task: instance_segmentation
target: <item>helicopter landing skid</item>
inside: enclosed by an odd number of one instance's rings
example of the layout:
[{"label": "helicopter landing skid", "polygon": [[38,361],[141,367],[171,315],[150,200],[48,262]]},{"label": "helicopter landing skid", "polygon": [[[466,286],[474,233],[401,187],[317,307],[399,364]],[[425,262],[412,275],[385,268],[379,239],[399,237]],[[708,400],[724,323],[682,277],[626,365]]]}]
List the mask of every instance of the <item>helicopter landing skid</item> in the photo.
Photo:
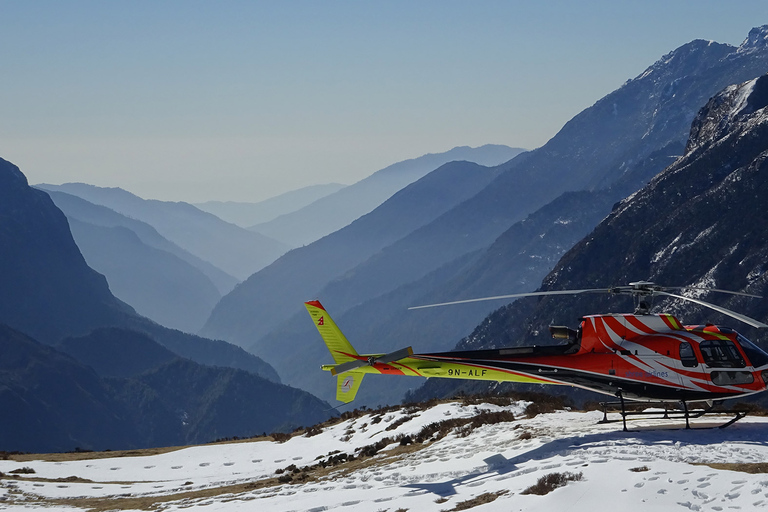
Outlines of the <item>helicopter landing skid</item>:
[{"label": "helicopter landing skid", "polygon": [[[628,431],[627,426],[627,420],[634,416],[643,416],[635,419],[645,419],[649,417],[656,417],[666,419],[685,419],[686,425],[685,429],[700,428],[715,428],[713,427],[691,427],[689,420],[703,417],[708,414],[716,414],[721,415],[725,414],[734,416],[730,420],[721,425],[717,425],[717,428],[725,428],[733,424],[746,416],[748,412],[741,410],[714,410],[712,406],[708,406],[704,409],[689,410],[687,402],[681,400],[682,409],[670,408],[670,403],[666,402],[646,402],[642,403],[643,407],[656,407],[664,409],[651,411],[645,410],[627,410],[625,401],[619,393],[620,401],[614,402],[600,402],[603,412],[603,419],[598,422],[599,424],[608,423],[623,422],[623,431]],[[608,409],[611,408],[621,415],[621,419],[608,419]]]}]

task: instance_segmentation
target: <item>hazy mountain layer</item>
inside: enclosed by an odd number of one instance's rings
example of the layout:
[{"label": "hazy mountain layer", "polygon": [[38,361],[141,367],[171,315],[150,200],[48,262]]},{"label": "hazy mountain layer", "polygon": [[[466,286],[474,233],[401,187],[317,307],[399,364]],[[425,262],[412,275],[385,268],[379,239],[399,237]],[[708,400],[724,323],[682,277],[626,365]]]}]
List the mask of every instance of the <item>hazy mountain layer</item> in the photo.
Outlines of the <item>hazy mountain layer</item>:
[{"label": "hazy mountain layer", "polygon": [[493,166],[508,161],[525,150],[499,145],[487,145],[476,148],[464,147],[456,147],[444,153],[430,154],[396,163],[378,171],[358,182],[314,202],[295,212],[278,217],[272,221],[254,226],[251,229],[296,247],[308,244],[351,223],[358,218],[372,211],[395,193],[444,164],[453,161],[468,161],[487,166]]},{"label": "hazy mountain layer", "polygon": [[120,213],[147,223],[154,227],[161,235],[184,249],[239,279],[244,279],[256,271],[273,261],[287,250],[288,246],[262,235],[223,221],[217,217],[184,202],[171,202],[143,199],[119,188],[104,188],[78,183],[69,183],[61,185],[40,184],[40,188],[68,193],[82,198],[92,203],[105,206]]},{"label": "hazy mountain layer", "polygon": [[221,296],[208,278],[192,266],[169,253],[145,245],[132,230],[121,227],[101,227],[70,218],[70,229],[89,266],[105,275],[115,296],[131,305],[138,313],[163,325],[188,332],[197,332]]},{"label": "hazy mountain layer", "polygon": [[155,228],[146,223],[121,214],[107,207],[91,203],[77,196],[58,191],[46,190],[58,208],[64,212],[68,219],[74,219],[97,226],[108,227],[122,227],[130,229],[145,245],[171,254],[196,268],[206,276],[216,287],[221,295],[226,294],[237,284],[238,280],[210,263],[192,254],[160,235]]},{"label": "hazy mountain layer", "polygon": [[[497,170],[468,162],[452,162],[443,166],[402,190],[373,211],[344,228],[307,246],[291,251],[238,286],[217,305],[205,327],[201,332],[205,335],[226,339],[242,345],[249,345],[301,309],[303,302],[316,296],[317,292],[333,280],[346,273],[381,249],[440,215],[487,185],[498,174]],[[254,352],[273,355],[272,347]]]},{"label": "hazy mountain layer", "polygon": [[193,204],[200,209],[213,214],[225,221],[247,228],[270,221],[281,215],[289,214],[306,206],[321,198],[336,192],[346,186],[335,182],[330,184],[314,185],[287,192],[259,202],[211,201]]},{"label": "hazy mountain layer", "polygon": [[136,314],[132,308],[112,295],[104,277],[88,267],[72,236],[65,216],[55,205],[46,192],[29,187],[26,178],[15,165],[0,158],[0,240],[4,249],[0,256],[0,321],[46,344],[55,344],[66,337],[86,335],[98,327],[123,327],[145,333],[177,354],[201,363],[232,367],[246,370],[276,381],[280,379],[272,368],[259,358],[223,341],[206,339],[164,327]]}]

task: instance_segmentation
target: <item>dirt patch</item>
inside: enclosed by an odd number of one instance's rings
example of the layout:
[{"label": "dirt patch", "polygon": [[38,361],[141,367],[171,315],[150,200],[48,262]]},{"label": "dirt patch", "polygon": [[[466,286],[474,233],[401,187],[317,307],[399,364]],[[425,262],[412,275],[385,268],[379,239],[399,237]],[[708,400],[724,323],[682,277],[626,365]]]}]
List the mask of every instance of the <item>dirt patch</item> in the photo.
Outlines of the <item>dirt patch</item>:
[{"label": "dirt patch", "polygon": [[718,470],[724,470],[737,471],[752,474],[757,474],[768,473],[768,462],[762,463],[700,463],[696,465],[705,465]]},{"label": "dirt patch", "polygon": [[[190,445],[180,446],[164,447],[128,450],[86,451],[79,451],[59,453],[40,454],[24,453],[10,453],[3,457],[7,460],[11,460],[19,462],[39,461],[54,462],[60,462],[129,457],[140,457],[164,454],[180,450],[191,447]],[[261,436],[252,438],[234,439],[193,446],[210,446],[226,444],[248,443],[275,440],[270,436]]]}]

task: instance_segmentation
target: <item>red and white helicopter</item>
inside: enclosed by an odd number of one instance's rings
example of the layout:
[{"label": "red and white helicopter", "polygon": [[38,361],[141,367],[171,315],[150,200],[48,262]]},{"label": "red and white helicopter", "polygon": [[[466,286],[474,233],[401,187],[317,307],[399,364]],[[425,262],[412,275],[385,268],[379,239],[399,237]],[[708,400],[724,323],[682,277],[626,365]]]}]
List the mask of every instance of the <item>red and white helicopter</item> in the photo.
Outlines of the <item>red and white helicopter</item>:
[{"label": "red and white helicopter", "polygon": [[650,314],[653,297],[671,297],[699,304],[758,328],[768,328],[765,323],[708,302],[670,292],[684,290],[704,290],[760,298],[754,295],[717,289],[689,287],[662,287],[646,280],[619,287],[525,293],[418,306],[410,309],[453,305],[471,302],[534,296],[603,293],[633,295],[636,300],[636,311],[631,314],[600,314],[584,316],[578,329],[558,326],[549,327],[553,337],[565,340],[562,344],[542,346],[521,346],[497,349],[414,354],[410,347],[387,354],[358,354],[318,301],[306,302],[306,307],[336,363],[321,367],[337,376],[337,399],[345,403],[353,400],[364,376],[369,373],[574,386],[619,397],[625,419],[624,399],[684,404],[686,422],[688,417],[687,402],[700,401],[712,402],[762,392],[768,388],[768,354],[733,329],[709,324],[686,326],[671,314]]}]

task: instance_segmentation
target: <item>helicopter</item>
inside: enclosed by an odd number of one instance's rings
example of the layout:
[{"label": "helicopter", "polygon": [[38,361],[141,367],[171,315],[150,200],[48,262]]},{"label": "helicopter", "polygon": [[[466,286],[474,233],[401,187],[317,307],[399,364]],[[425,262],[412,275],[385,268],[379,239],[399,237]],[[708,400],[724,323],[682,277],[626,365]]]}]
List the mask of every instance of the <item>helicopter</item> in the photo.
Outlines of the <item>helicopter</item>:
[{"label": "helicopter", "polygon": [[701,305],[757,328],[768,328],[767,324],[717,305],[671,292],[688,290],[709,291],[759,298],[755,295],[712,288],[689,287],[663,287],[649,281],[638,281],[625,286],[572,290],[538,291],[417,306],[408,309],[449,306],[480,301],[536,296],[602,293],[632,295],[636,305],[633,313],[585,315],[576,330],[565,326],[550,326],[551,336],[562,341],[557,345],[519,346],[495,349],[415,354],[410,346],[387,354],[358,354],[318,300],[306,302],[305,306],[335,361],[321,367],[338,377],[336,399],[347,404],[354,399],[366,374],[381,374],[572,386],[619,397],[626,430],[625,399],[661,403],[682,403],[688,427],[688,402],[704,401],[711,405],[716,401],[758,393],[768,389],[768,354],[734,329],[711,324],[685,326],[672,314],[654,314],[650,312],[654,298],[660,296],[676,298]]}]

